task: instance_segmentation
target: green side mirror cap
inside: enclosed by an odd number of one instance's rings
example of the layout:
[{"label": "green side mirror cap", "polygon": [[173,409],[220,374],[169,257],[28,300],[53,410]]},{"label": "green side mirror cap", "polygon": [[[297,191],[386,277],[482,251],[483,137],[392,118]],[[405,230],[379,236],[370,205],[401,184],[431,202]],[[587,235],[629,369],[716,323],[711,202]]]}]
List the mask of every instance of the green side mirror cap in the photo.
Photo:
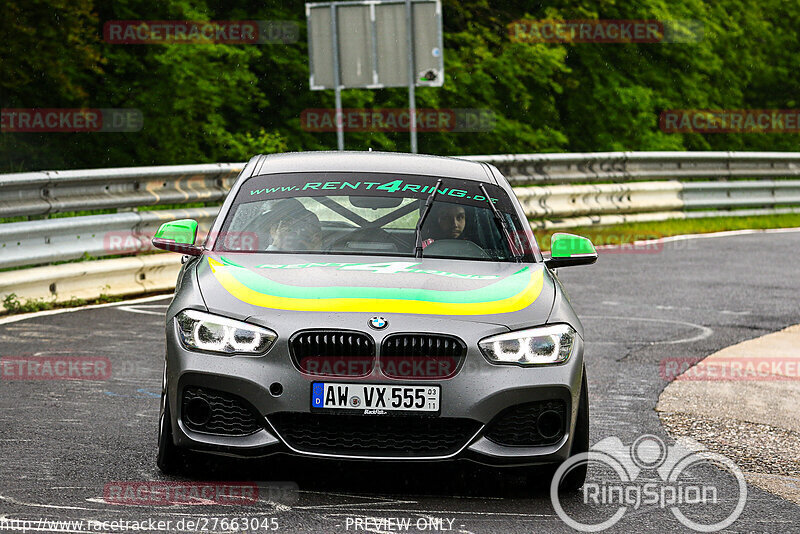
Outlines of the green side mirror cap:
[{"label": "green side mirror cap", "polygon": [[551,268],[578,265],[586,265],[594,263],[598,257],[596,249],[589,239],[584,237],[566,233],[555,233],[551,238],[551,257],[546,262],[547,266]]},{"label": "green side mirror cap", "polygon": [[203,248],[195,245],[198,223],[192,219],[181,219],[162,224],[156,233],[152,241],[153,245],[159,249],[193,255],[201,255]]}]

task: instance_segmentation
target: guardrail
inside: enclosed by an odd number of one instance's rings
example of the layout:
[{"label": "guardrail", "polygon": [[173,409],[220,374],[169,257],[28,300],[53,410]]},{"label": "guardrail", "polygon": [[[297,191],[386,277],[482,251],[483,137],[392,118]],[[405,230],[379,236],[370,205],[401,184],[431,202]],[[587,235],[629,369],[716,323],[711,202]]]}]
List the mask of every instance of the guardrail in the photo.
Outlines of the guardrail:
[{"label": "guardrail", "polygon": [[66,212],[115,208],[126,208],[181,203],[222,201],[244,164],[212,164],[60,171],[49,171],[0,175],[0,217],[43,215]]},{"label": "guardrail", "polygon": [[[0,217],[43,215],[70,211],[124,208],[181,203],[221,201],[245,163],[212,164],[37,172],[0,175]],[[704,179],[727,180],[738,178],[779,178],[800,177],[800,153],[737,152],[609,152],[604,153],[538,154],[468,156],[461,158],[492,163],[498,167],[513,185],[567,184],[577,182],[624,182],[648,180],[689,180]]]},{"label": "guardrail", "polygon": [[164,222],[184,218],[196,219],[201,228],[209,228],[220,208],[193,208],[182,210],[161,210],[51,219],[23,222],[0,224],[0,268],[26,266],[79,259],[86,256],[96,257],[142,253],[156,251],[150,241],[158,228]]},{"label": "guardrail", "polygon": [[638,180],[673,180],[800,177],[800,153],[770,152],[607,152],[601,153],[536,154],[468,156],[462,158],[490,163],[498,167],[512,184],[552,184],[582,182],[624,182]]},{"label": "guardrail", "polygon": [[[686,152],[616,152],[610,153],[467,156],[462,159],[493,163],[509,178],[534,228],[556,228],[686,218],[800,212],[800,179],[800,153]],[[98,257],[152,252],[150,239],[161,222],[178,218],[197,218],[202,232],[209,229],[219,207],[133,211],[141,207],[198,202],[221,203],[244,164],[234,163],[25,173],[0,175],[0,217],[37,217],[82,210],[118,209],[118,213],[0,223],[0,269],[69,261],[87,256]],[[96,299],[100,294],[123,295],[170,289],[180,264],[179,256],[155,254],[30,268],[0,273],[0,301],[11,292],[23,299]]]}]

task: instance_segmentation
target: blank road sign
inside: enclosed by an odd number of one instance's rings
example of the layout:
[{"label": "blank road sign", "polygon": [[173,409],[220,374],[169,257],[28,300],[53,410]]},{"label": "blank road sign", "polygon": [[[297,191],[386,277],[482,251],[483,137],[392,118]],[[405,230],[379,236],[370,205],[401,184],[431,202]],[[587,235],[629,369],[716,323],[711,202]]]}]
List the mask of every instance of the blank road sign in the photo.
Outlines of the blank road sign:
[{"label": "blank road sign", "polygon": [[339,61],[341,76],[341,84],[346,87],[365,87],[373,84],[373,49],[372,51],[370,9],[369,5],[344,5],[337,8],[337,23],[339,39]]},{"label": "blank road sign", "polygon": [[[335,89],[335,67],[338,65],[340,88],[408,87],[408,38],[405,1],[401,0],[339,2],[306,4],[310,63],[310,84],[312,90]],[[412,4],[415,86],[441,86],[444,81],[444,64],[442,46],[441,6],[439,0],[413,0]],[[339,54],[334,56],[336,45]],[[334,24],[336,28],[335,40],[333,30]]]},{"label": "blank road sign", "polygon": [[[334,88],[334,74],[331,19],[331,7],[324,6],[307,9],[310,68],[311,73],[310,77],[312,89]],[[312,47],[311,42],[316,43],[316,46]]]}]

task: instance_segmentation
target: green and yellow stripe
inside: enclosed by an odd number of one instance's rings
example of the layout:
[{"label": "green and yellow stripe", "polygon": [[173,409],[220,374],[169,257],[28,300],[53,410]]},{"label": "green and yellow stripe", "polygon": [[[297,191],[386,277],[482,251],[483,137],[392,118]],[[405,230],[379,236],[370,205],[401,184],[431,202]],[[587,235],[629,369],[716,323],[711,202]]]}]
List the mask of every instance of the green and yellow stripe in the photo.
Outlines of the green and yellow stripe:
[{"label": "green and yellow stripe", "polygon": [[208,264],[218,282],[234,297],[246,303],[266,308],[297,311],[390,313],[444,315],[475,315],[508,313],[520,310],[532,304],[541,294],[543,286],[543,270],[525,267],[505,278],[477,289],[458,291],[447,291],[412,288],[356,287],[310,287],[284,284],[259,275],[246,268],[225,260],[220,261],[208,256]]}]

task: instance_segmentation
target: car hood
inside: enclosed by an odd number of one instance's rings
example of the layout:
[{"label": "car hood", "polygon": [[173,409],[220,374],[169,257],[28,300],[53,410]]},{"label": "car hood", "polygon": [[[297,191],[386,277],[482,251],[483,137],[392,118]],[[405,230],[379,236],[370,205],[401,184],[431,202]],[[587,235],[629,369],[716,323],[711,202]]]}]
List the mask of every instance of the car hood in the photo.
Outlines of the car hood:
[{"label": "car hood", "polygon": [[542,264],[527,264],[423,258],[404,259],[369,256],[316,255],[232,253],[212,253],[200,258],[196,268],[199,287],[209,312],[238,318],[281,318],[317,327],[340,326],[347,316],[357,314],[360,326],[365,315],[416,317],[428,322],[432,319],[490,323],[511,328],[545,323],[552,309],[555,295],[554,282]]}]

